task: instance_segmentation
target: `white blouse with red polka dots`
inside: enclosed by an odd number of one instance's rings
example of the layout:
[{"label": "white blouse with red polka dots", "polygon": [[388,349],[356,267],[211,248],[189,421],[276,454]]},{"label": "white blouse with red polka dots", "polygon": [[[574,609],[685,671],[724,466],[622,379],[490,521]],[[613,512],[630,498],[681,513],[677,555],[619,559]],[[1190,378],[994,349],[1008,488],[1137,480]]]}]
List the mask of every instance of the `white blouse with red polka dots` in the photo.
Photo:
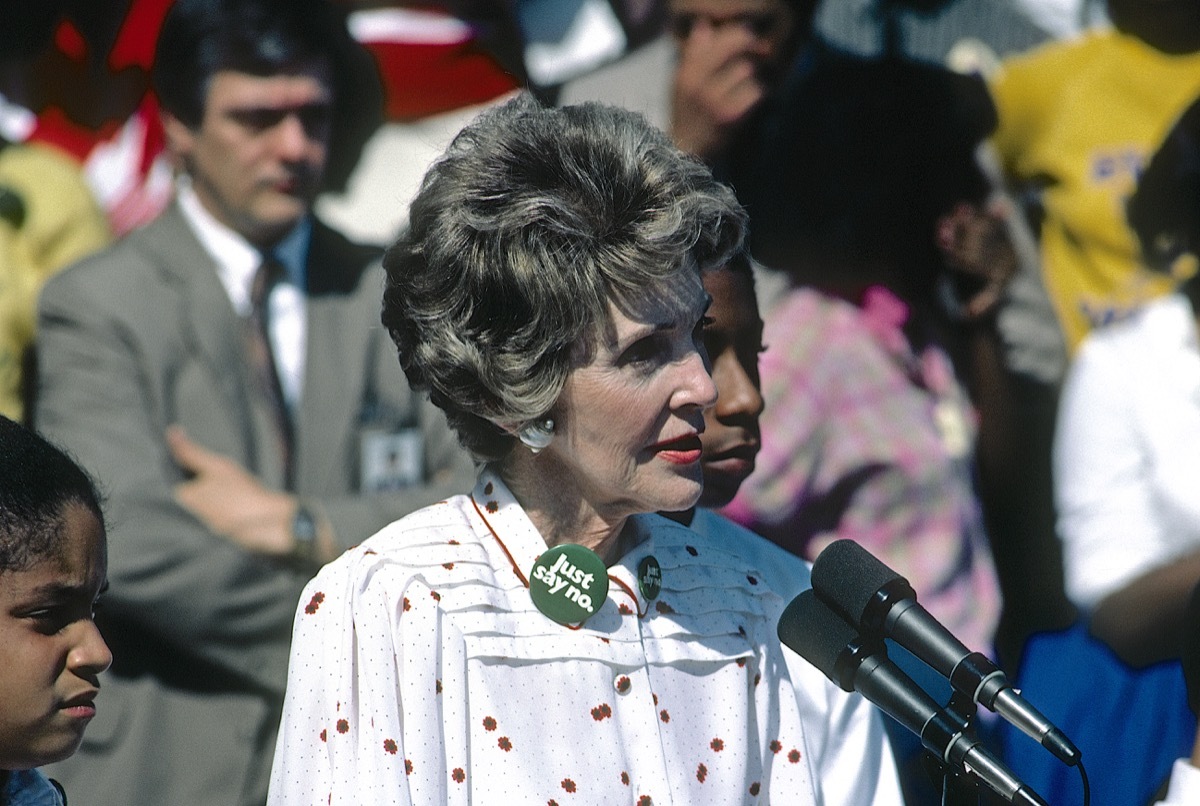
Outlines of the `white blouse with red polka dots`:
[{"label": "white blouse with red polka dots", "polygon": [[[830,722],[813,731],[824,742],[843,742],[842,755],[861,747],[862,773],[873,792],[886,749],[873,716],[830,684],[793,685],[774,626],[785,603],[736,550],[653,514],[631,519],[637,545],[609,569],[609,598],[582,627],[559,625],[534,608],[527,586],[530,568],[547,545],[499,478],[485,468],[472,495],[456,497],[403,518],[328,566],[306,587],[295,622],[286,701],[271,781],[269,804],[638,804],[833,803],[820,793],[822,747],[811,747],[804,720],[824,711]],[[662,591],[650,601],[637,589],[636,568],[650,554],[662,566]]]}]

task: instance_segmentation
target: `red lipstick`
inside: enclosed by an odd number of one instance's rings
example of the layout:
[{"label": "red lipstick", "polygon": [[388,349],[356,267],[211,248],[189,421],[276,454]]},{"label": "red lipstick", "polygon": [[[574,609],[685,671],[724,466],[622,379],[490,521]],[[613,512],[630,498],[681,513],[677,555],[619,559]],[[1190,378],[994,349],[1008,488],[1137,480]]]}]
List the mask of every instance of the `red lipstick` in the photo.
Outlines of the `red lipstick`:
[{"label": "red lipstick", "polygon": [[659,457],[674,464],[682,465],[691,464],[699,461],[702,448],[700,439],[698,434],[694,433],[651,445],[651,450],[657,453]]}]

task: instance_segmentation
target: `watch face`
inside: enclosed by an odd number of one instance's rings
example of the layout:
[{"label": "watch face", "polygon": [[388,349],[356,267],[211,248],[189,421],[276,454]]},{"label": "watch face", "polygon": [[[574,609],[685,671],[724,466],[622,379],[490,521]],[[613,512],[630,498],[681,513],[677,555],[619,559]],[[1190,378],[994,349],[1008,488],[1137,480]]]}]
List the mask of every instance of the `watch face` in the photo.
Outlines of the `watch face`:
[{"label": "watch face", "polygon": [[302,505],[297,511],[295,515],[292,527],[293,535],[297,542],[310,542],[314,540],[316,536],[316,524],[315,519],[310,511]]}]

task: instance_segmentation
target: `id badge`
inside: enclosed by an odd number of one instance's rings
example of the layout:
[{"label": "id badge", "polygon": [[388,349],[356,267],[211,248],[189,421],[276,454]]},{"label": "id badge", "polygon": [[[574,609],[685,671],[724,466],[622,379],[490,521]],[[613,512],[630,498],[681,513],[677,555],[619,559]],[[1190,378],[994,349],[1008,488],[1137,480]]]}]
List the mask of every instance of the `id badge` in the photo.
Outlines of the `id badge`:
[{"label": "id badge", "polygon": [[417,428],[405,428],[397,430],[385,430],[375,429],[364,431],[360,437],[360,466],[361,492],[374,493],[394,491],[420,483],[423,479],[424,458],[422,432]]}]

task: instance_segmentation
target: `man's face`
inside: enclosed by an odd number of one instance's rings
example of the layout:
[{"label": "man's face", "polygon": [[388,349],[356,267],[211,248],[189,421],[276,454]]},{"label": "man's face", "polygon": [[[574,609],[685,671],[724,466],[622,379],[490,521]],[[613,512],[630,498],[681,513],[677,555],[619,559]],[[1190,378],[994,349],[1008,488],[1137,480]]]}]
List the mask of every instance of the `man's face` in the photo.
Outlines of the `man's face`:
[{"label": "man's face", "polygon": [[799,20],[793,7],[785,0],[670,0],[668,7],[670,29],[677,42],[683,45],[698,25],[706,25],[718,32],[735,28],[742,28],[754,38],[753,53],[766,72],[778,73],[790,60],[793,53]]},{"label": "man's face", "polygon": [[326,163],[332,118],[331,73],[324,60],[299,63],[294,69],[267,77],[229,70],[216,72],[210,80],[203,117],[198,127],[192,129],[170,116],[165,121],[170,146],[188,173],[198,197],[212,215],[256,245],[269,246],[283,237],[308,211],[317,192]]}]

